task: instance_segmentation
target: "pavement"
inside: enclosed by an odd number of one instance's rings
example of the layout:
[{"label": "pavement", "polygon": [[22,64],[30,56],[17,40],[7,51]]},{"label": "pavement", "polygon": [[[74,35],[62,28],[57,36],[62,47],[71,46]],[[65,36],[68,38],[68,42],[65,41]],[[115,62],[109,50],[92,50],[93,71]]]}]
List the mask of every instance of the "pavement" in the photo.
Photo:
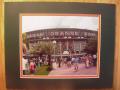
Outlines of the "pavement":
[{"label": "pavement", "polygon": [[61,68],[55,67],[48,75],[48,76],[59,75],[96,75],[97,71],[97,68],[93,66],[89,68],[86,68],[84,63],[79,63],[78,66],[79,67],[77,72],[76,70],[75,72],[74,67],[74,65],[72,65],[69,69],[68,67],[64,65],[60,67]]}]

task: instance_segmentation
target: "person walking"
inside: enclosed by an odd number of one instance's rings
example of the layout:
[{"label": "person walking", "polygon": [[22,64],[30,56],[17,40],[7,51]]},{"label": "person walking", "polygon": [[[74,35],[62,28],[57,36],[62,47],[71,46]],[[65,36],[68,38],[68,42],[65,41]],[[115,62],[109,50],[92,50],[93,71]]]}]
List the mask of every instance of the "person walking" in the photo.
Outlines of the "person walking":
[{"label": "person walking", "polygon": [[54,58],[52,64],[53,69],[57,69],[58,67],[58,66],[57,62]]},{"label": "person walking", "polygon": [[85,67],[88,68],[90,67],[90,64],[89,55],[86,55],[85,58]]},{"label": "person walking", "polygon": [[22,65],[23,75],[26,75],[27,74],[29,70],[29,66],[28,59],[27,60],[24,56],[22,59]]},{"label": "person walking", "polygon": [[93,54],[93,66],[96,66],[97,60],[97,55],[95,54]]},{"label": "person walking", "polygon": [[79,57],[75,56],[77,57],[74,59],[74,70],[77,71],[78,71],[79,67],[78,66],[79,61]]},{"label": "person walking", "polygon": [[67,67],[70,68],[71,66],[71,58],[69,57],[67,57]]},{"label": "person walking", "polygon": [[61,66],[61,61],[62,61],[60,57],[57,58],[58,65],[59,69]]},{"label": "person walking", "polygon": [[31,60],[30,63],[30,73],[33,74],[35,73],[35,68],[36,68],[35,64],[33,60]]}]

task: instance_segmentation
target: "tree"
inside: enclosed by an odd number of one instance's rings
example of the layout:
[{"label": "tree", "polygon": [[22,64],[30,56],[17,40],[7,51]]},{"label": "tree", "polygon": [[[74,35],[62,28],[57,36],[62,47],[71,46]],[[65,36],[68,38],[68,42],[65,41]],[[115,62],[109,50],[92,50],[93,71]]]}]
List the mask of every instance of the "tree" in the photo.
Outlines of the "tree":
[{"label": "tree", "polygon": [[89,40],[86,45],[85,49],[84,50],[86,53],[95,54],[97,53],[97,40]]},{"label": "tree", "polygon": [[34,49],[36,50],[36,52],[47,55],[51,55],[53,52],[53,44],[50,42],[42,42],[38,43],[35,47],[34,45]]},{"label": "tree", "polygon": [[31,47],[29,50],[30,54],[36,53],[36,47]]},{"label": "tree", "polygon": [[22,40],[25,45],[26,45],[27,49],[29,49],[29,42],[26,37],[26,33],[23,33],[22,36]]},{"label": "tree", "polygon": [[54,50],[53,47],[54,49],[53,45],[54,46],[52,42],[41,42],[39,43],[38,43],[34,46],[30,48],[30,53],[39,54],[40,56],[45,55],[48,57],[48,64],[51,70],[51,54],[52,56]]},{"label": "tree", "polygon": [[49,70],[53,69],[52,68],[52,66],[51,63],[52,65],[51,60],[51,56],[54,50],[54,48],[53,50],[54,46],[52,42],[46,42],[42,45],[44,45],[44,50],[43,50],[48,57],[48,60]]}]

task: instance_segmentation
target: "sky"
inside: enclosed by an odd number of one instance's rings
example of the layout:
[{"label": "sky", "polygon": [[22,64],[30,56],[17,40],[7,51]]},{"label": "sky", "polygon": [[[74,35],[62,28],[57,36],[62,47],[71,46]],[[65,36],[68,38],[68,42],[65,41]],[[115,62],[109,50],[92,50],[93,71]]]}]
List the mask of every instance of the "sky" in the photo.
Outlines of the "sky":
[{"label": "sky", "polygon": [[32,31],[43,29],[58,28],[72,28],[85,29],[97,31],[98,30],[99,22],[98,24],[99,17],[97,16],[22,16],[22,33]]}]

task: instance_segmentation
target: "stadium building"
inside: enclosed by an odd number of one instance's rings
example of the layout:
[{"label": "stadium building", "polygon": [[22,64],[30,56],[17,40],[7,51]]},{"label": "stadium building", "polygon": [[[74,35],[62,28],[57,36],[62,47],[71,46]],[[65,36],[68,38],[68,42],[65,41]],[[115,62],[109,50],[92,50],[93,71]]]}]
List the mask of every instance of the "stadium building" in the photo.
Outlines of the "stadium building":
[{"label": "stadium building", "polygon": [[51,42],[58,48],[56,49],[55,50],[55,54],[53,55],[60,56],[64,55],[67,54],[65,55],[79,54],[83,53],[83,49],[84,50],[86,45],[89,40],[97,40],[98,36],[98,31],[90,30],[83,29],[69,28],[54,28],[52,29],[46,29],[36,30],[28,32],[26,32],[26,37],[29,42],[30,47],[34,46],[36,43],[45,42]]}]

